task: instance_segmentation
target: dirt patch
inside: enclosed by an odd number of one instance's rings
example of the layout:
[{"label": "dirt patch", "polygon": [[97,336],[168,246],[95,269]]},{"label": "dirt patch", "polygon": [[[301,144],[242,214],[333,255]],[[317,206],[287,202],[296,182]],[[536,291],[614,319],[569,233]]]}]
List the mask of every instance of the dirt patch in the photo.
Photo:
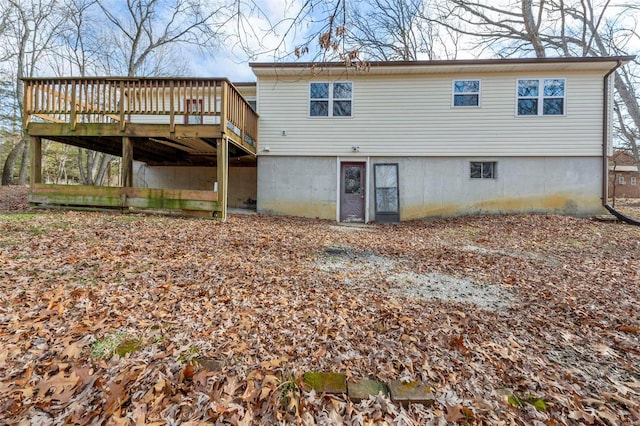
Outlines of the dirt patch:
[{"label": "dirt patch", "polygon": [[398,286],[392,290],[400,295],[417,299],[432,300],[438,300],[446,302],[469,303],[486,310],[496,310],[504,308],[510,305],[513,295],[499,286],[477,283],[470,280],[455,277],[440,273],[418,274],[408,272],[389,276],[389,281]]},{"label": "dirt patch", "polygon": [[323,249],[321,257],[316,261],[314,266],[319,270],[330,273],[345,285],[352,288],[356,287],[363,282],[367,282],[376,276],[380,276],[391,273],[399,267],[400,261],[377,255],[371,251],[366,251],[358,250],[348,246],[328,246]]},{"label": "dirt patch", "polygon": [[[412,269],[413,263],[374,254],[369,251],[359,251],[347,246],[328,246],[323,249],[324,256],[315,265],[321,270],[338,274],[344,284],[352,287],[360,281],[371,279],[373,275],[383,275],[383,280],[391,286],[382,290],[392,295],[420,300],[437,300],[445,302],[466,303],[471,303],[482,309],[495,310],[503,308],[509,305],[513,296],[508,290],[499,286],[483,284],[471,280],[436,272],[423,274],[416,273]],[[483,252],[499,253],[503,255],[516,256],[512,253],[506,254],[496,250],[490,251],[467,245],[464,249]]]}]

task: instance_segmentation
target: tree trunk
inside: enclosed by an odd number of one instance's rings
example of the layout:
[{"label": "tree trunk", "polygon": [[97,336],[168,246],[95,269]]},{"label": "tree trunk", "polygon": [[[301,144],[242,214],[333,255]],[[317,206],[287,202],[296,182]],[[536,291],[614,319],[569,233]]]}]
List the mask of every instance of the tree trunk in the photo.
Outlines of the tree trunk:
[{"label": "tree trunk", "polygon": [[102,153],[98,153],[100,156],[100,161],[98,169],[96,176],[94,180],[95,185],[99,185],[99,186],[103,185],[106,172],[110,164],[112,157],[111,155]]},{"label": "tree trunk", "polygon": [[78,148],[78,160],[81,183],[85,185],[103,185],[104,180],[108,166],[113,157],[113,156],[99,152]]},{"label": "tree trunk", "polygon": [[538,58],[542,58],[546,57],[545,47],[544,46],[540,39],[539,22],[536,22],[533,12],[533,4],[532,0],[522,0],[521,4],[523,20],[528,38],[534,49]]},{"label": "tree trunk", "polygon": [[13,147],[5,161],[4,167],[2,175],[1,185],[14,185],[14,179],[13,174],[18,157],[22,152],[26,143],[24,137],[20,142]]},{"label": "tree trunk", "polygon": [[[637,129],[640,129],[640,106],[633,90],[633,87],[629,87],[618,73],[615,73],[615,78],[614,82],[615,88],[624,104],[628,113]],[[640,162],[640,151],[636,140],[630,140],[630,146],[636,163]]]},{"label": "tree trunk", "polygon": [[29,160],[29,144],[25,143],[23,145],[21,164],[20,167],[19,172],[18,185],[25,185],[27,181],[27,167]]},{"label": "tree trunk", "polygon": [[81,184],[86,184],[86,180],[87,180],[84,169],[83,162],[83,150],[82,148],[78,148],[77,153],[78,165],[80,181]]}]

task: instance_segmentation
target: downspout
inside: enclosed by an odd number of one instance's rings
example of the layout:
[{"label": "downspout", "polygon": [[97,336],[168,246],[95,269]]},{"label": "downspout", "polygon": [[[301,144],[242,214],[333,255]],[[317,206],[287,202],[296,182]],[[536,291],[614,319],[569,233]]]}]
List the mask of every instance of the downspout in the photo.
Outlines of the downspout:
[{"label": "downspout", "polygon": [[640,226],[640,222],[623,215],[608,204],[608,155],[609,125],[609,78],[616,70],[622,66],[623,62],[618,59],[615,66],[607,72],[603,78],[603,118],[602,141],[602,159],[603,163],[602,192],[602,204],[609,212],[620,220],[633,225]]}]

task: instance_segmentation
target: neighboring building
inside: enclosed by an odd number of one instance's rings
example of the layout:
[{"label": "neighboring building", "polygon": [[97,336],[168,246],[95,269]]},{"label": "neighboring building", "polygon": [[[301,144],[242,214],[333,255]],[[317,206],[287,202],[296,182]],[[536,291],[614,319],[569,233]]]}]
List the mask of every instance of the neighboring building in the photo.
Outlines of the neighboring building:
[{"label": "neighboring building", "polygon": [[337,63],[251,63],[257,78],[257,98],[260,117],[258,134],[257,209],[264,213],[324,218],[345,222],[379,222],[476,213],[546,212],[588,216],[603,212],[603,202],[607,197],[607,149],[610,137],[611,89],[608,76],[631,57],[479,60],[411,62],[371,62],[363,70]]},{"label": "neighboring building", "polygon": [[609,157],[609,196],[617,198],[640,198],[640,172],[637,164],[631,154],[625,151],[617,150]]}]

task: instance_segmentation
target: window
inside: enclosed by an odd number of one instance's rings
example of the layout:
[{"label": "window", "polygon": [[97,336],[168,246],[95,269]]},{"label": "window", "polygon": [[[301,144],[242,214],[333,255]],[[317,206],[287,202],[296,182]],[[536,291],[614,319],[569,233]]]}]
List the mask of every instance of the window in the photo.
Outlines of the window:
[{"label": "window", "polygon": [[479,106],[480,102],[480,80],[453,80],[453,107]]},{"label": "window", "polygon": [[625,177],[623,175],[619,175],[618,178],[618,184],[623,185],[627,184],[626,183]]},{"label": "window", "polygon": [[246,99],[248,103],[254,111],[257,111],[257,101],[255,96],[245,96],[245,100]]},{"label": "window", "polygon": [[363,171],[362,167],[359,165],[355,165],[351,166],[347,165],[344,171],[344,194],[354,194],[361,195],[363,188],[363,181],[362,177]]},{"label": "window", "polygon": [[565,79],[524,79],[517,82],[517,115],[521,116],[550,115],[564,115],[565,111]]},{"label": "window", "polygon": [[635,177],[631,177],[630,180],[630,184],[635,186],[636,184],[637,186],[637,178]]},{"label": "window", "polygon": [[351,82],[335,82],[333,83],[321,82],[310,83],[310,98],[309,115],[313,117],[350,117],[352,114],[352,94],[353,88]]},{"label": "window", "polygon": [[203,108],[203,99],[186,99],[186,107],[185,124],[203,124],[203,114],[202,116]]},{"label": "window", "polygon": [[470,162],[470,177],[473,179],[496,179],[496,170],[497,162]]}]

